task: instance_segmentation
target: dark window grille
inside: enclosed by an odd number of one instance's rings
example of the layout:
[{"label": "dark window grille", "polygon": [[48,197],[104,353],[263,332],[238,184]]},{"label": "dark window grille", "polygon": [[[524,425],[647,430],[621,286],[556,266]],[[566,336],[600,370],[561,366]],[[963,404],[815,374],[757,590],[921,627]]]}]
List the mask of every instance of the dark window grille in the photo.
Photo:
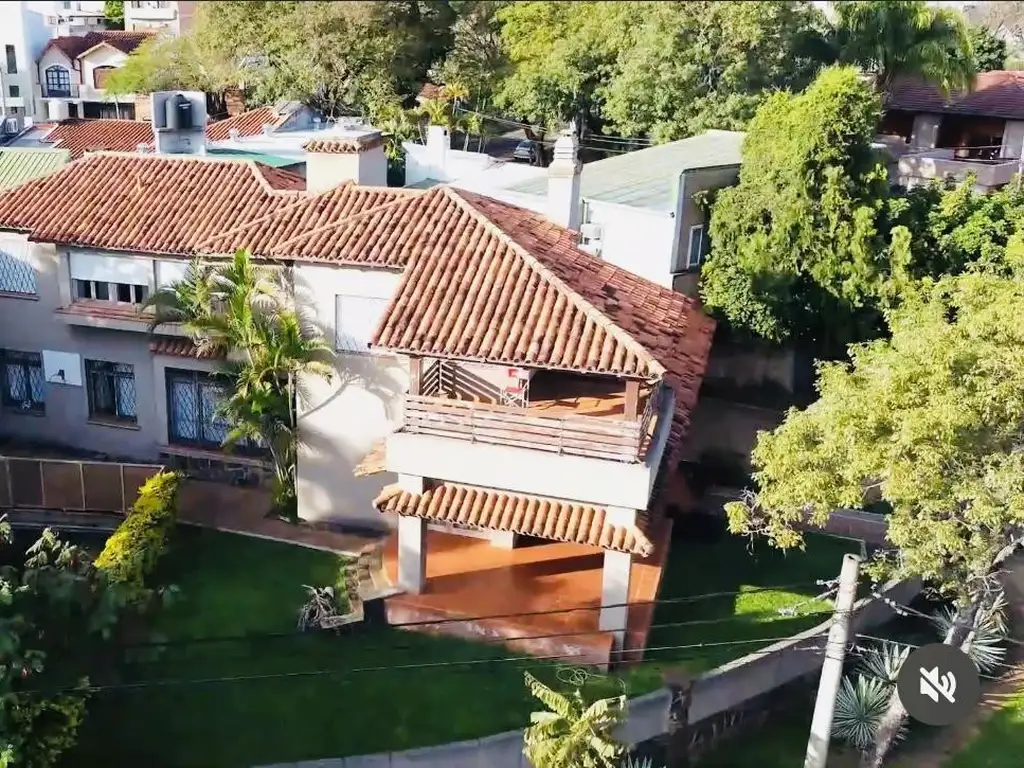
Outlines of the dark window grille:
[{"label": "dark window grille", "polygon": [[34,295],[36,291],[35,271],[32,265],[25,260],[5,251],[0,251],[0,291],[4,292]]},{"label": "dark window grille", "polygon": [[41,413],[45,411],[45,382],[43,374],[41,356],[37,353],[8,350],[0,350],[0,378],[2,378],[2,401],[5,406],[30,412]]},{"label": "dark window grille", "polygon": [[[168,438],[171,443],[207,449],[220,450],[232,426],[217,412],[227,394],[224,382],[204,372],[167,369],[168,426]],[[260,441],[241,440],[232,449],[239,453],[259,455],[266,452]]]},{"label": "dark window grille", "polygon": [[18,72],[17,63],[16,50],[14,45],[8,45],[5,46],[7,72],[10,74],[15,74]]},{"label": "dark window grille", "polygon": [[71,97],[71,90],[70,73],[66,68],[55,65],[48,67],[45,71],[45,79],[48,96],[61,97]]},{"label": "dark window grille", "polygon": [[116,363],[101,361],[85,360],[90,416],[91,418],[110,419],[131,423],[137,423],[136,390],[133,366],[129,364]]}]

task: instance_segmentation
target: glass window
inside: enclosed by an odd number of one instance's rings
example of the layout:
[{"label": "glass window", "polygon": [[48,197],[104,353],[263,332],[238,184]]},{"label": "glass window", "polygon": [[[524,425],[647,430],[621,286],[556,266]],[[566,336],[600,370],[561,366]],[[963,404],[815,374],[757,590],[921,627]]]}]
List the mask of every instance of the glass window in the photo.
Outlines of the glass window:
[{"label": "glass window", "polygon": [[143,304],[148,297],[148,286],[135,284],[121,283],[111,283],[76,278],[72,280],[73,293],[75,300],[94,300],[136,304]]},{"label": "glass window", "polygon": [[6,251],[0,250],[0,292],[16,293],[32,295],[36,294],[35,271],[29,263],[15,255]]},{"label": "glass window", "polygon": [[11,85],[9,88],[9,93],[12,98],[20,97],[20,86],[15,85]]},{"label": "glass window", "polygon": [[0,350],[0,378],[2,378],[2,401],[5,406],[31,412],[42,413],[45,409],[45,389],[41,358],[41,354],[11,350]]},{"label": "glass window", "polygon": [[[173,369],[167,369],[168,421],[168,442],[215,450],[220,449],[232,426],[219,414],[219,408],[226,394],[223,382],[204,372]],[[244,453],[262,453],[262,444],[258,441],[253,442],[246,440],[235,445],[235,450]]]},{"label": "glass window", "polygon": [[45,71],[45,79],[47,94],[51,96],[62,97],[71,97],[71,92],[70,73],[66,68],[56,65],[48,67]]},{"label": "glass window", "polygon": [[686,269],[692,269],[697,267],[703,262],[710,250],[707,236],[703,225],[691,226],[689,238]]},{"label": "glass window", "polygon": [[367,352],[373,334],[384,315],[389,304],[388,299],[340,295],[336,297],[336,334],[335,345],[337,350],[359,352]]},{"label": "glass window", "polygon": [[15,74],[18,72],[17,65],[16,51],[14,45],[6,44],[5,48],[7,72],[10,74]]},{"label": "glass window", "polygon": [[133,423],[137,422],[136,403],[136,391],[133,366],[129,364],[116,363],[101,361],[85,360],[90,418],[111,419]]}]

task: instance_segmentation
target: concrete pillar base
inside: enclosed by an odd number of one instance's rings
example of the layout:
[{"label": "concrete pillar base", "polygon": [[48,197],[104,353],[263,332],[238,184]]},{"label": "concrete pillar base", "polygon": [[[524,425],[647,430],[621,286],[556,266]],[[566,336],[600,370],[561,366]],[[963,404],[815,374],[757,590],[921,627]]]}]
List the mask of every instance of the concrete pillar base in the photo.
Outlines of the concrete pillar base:
[{"label": "concrete pillar base", "polygon": [[605,550],[602,577],[602,597],[599,618],[599,630],[614,633],[616,640],[616,650],[621,650],[624,644],[628,617],[628,603],[631,562],[631,554]]},{"label": "concrete pillar base", "polygon": [[400,588],[415,594],[423,593],[426,586],[426,574],[427,526],[422,518],[411,516],[400,516],[398,522],[398,580]]}]

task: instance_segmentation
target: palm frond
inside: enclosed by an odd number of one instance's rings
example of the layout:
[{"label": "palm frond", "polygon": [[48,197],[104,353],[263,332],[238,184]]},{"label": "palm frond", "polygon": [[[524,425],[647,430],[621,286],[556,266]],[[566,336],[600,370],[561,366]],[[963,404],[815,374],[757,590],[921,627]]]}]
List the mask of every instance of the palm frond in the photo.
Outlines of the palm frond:
[{"label": "palm frond", "polygon": [[889,705],[894,689],[885,680],[858,674],[854,680],[848,676],[843,678],[837,695],[832,729],[833,735],[859,750],[863,751],[869,749],[874,743],[879,725]]}]

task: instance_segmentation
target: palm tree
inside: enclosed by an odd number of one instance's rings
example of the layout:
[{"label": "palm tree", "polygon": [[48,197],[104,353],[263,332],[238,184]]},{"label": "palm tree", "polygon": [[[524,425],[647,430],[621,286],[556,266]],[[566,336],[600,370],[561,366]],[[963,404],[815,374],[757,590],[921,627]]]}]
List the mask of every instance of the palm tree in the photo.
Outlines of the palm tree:
[{"label": "palm tree", "polygon": [[443,98],[437,99],[429,99],[424,101],[420,108],[419,113],[427,119],[429,125],[443,126],[451,130],[454,126],[454,119],[451,101]]},{"label": "palm tree", "polygon": [[269,450],[275,470],[274,508],[295,518],[295,470],[298,442],[296,411],[297,384],[305,374],[331,379],[331,349],[288,302],[284,286],[271,270],[255,264],[246,250],[238,250],[228,263],[215,266],[193,260],[183,279],[155,293],[147,303],[154,309],[151,331],[167,323],[180,323],[199,349],[230,352],[222,374],[229,384],[228,395],[219,407],[219,415],[233,425],[223,443],[228,449],[245,440]]},{"label": "palm tree", "polygon": [[961,14],[954,11],[930,8],[923,0],[858,0],[833,4],[837,15],[833,41],[840,61],[858,65],[873,73],[876,86],[883,93],[888,92],[896,78],[903,76],[918,77],[937,86],[944,92],[968,88],[973,82],[976,65],[969,32]]},{"label": "palm tree", "polygon": [[623,746],[614,741],[610,731],[620,722],[625,710],[626,695],[598,700],[588,704],[578,689],[567,695],[555,691],[526,672],[525,677],[527,686],[534,697],[547,707],[547,711],[531,713],[531,724],[524,733],[524,753],[535,768],[616,768],[625,751]]}]

